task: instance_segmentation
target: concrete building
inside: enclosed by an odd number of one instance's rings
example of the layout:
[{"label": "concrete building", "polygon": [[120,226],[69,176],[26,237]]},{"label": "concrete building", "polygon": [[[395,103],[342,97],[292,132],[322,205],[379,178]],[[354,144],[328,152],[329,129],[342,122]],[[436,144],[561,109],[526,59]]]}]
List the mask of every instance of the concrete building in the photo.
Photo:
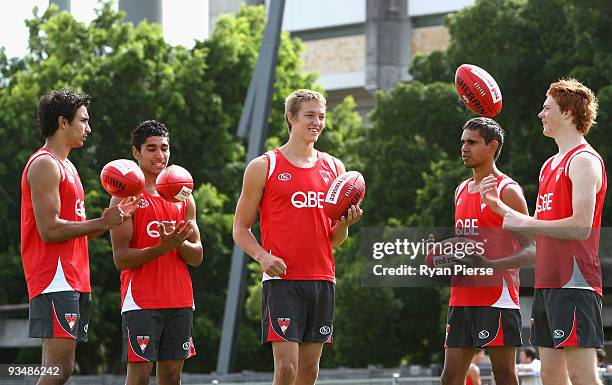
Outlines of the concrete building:
[{"label": "concrete building", "polygon": [[[311,0],[307,2],[298,0],[286,0],[283,29],[304,42],[305,50],[302,56],[305,71],[319,72],[319,82],[327,92],[330,105],[334,105],[348,95],[353,95],[357,102],[359,111],[364,118],[374,105],[374,91],[382,89],[390,89],[398,82],[411,80],[407,69],[415,53],[426,53],[447,48],[449,41],[449,34],[443,23],[444,16],[471,4],[475,0]],[[214,22],[221,13],[236,11],[242,2],[238,0],[209,0],[210,29],[214,28]],[[265,0],[266,5],[275,0]],[[250,0],[249,4],[262,2]]]},{"label": "concrete building", "polygon": [[[474,0],[286,0],[282,29],[301,39],[306,47],[302,55],[305,71],[319,72],[319,82],[327,92],[329,105],[333,106],[350,94],[356,99],[358,111],[365,120],[375,105],[375,91],[389,89],[399,82],[411,80],[408,69],[413,57],[418,53],[426,53],[447,48],[451,37],[443,22],[446,15],[473,4]],[[526,285],[521,290],[521,310],[524,342],[528,341],[533,293],[533,289]],[[212,31],[216,17],[225,12],[235,12],[243,1],[237,0],[209,0],[210,17],[209,24]],[[612,300],[604,300],[603,318],[606,331],[612,330]],[[522,273],[522,282],[533,282],[533,269]],[[263,2],[251,0],[249,4]],[[273,0],[265,0],[267,6]]]}]

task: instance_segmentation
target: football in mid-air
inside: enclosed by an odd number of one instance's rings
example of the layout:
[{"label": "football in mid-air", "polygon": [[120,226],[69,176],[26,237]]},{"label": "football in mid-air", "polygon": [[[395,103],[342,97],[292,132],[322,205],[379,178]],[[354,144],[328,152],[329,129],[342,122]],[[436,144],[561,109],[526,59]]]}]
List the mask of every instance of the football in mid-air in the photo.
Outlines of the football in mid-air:
[{"label": "football in mid-air", "polygon": [[364,200],[366,189],[365,181],[361,173],[354,171],[348,171],[335,179],[330,186],[324,200],[324,210],[328,217],[333,220],[338,220],[347,213],[348,209],[353,205],[358,205]]},{"label": "football in mid-air", "polygon": [[102,186],[109,194],[122,198],[138,195],[143,191],[145,183],[145,178],[143,173],[139,166],[134,161],[125,159],[117,159],[106,164],[103,168],[100,175]]},{"label": "football in mid-air", "polygon": [[193,179],[190,173],[183,167],[176,165],[172,165],[167,167],[157,176],[156,183],[157,192],[165,199],[172,202],[182,202],[190,196],[194,186]]},{"label": "football in mid-air", "polygon": [[502,110],[502,96],[500,88],[493,77],[485,70],[477,66],[469,64],[464,64],[458,67],[455,76],[455,86],[462,101],[466,106],[479,115],[487,117],[494,117]]}]

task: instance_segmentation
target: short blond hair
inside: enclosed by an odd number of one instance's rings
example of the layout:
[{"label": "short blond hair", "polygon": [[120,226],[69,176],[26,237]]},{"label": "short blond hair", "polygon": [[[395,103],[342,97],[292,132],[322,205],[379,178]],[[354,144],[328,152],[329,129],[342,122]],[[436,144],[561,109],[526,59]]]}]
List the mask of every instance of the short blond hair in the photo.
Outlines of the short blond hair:
[{"label": "short blond hair", "polygon": [[319,92],[307,89],[299,89],[294,91],[286,97],[285,102],[285,119],[290,133],[292,128],[287,115],[291,114],[295,118],[302,103],[315,100],[321,103],[326,108],[326,98]]},{"label": "short blond hair", "polygon": [[576,126],[577,130],[586,135],[594,123],[597,116],[598,101],[592,90],[587,87],[574,78],[568,78],[562,79],[550,85],[547,95],[552,97],[559,106],[562,113],[563,112],[571,111],[573,118],[573,122]]}]

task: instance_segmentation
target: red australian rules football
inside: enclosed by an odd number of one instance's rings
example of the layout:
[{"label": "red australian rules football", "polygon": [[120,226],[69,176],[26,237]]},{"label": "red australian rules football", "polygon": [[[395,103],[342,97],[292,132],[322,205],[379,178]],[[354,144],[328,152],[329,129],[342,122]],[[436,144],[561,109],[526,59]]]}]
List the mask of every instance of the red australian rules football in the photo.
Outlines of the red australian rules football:
[{"label": "red australian rules football", "polygon": [[455,76],[455,84],[458,94],[465,105],[477,114],[488,117],[496,116],[502,110],[502,97],[500,89],[494,78],[488,72],[481,68],[470,64],[463,64],[457,70]]},{"label": "red australian rules football", "polygon": [[103,168],[100,175],[102,186],[109,194],[122,198],[139,195],[143,191],[145,183],[145,178],[143,173],[139,166],[133,161],[125,159],[118,159],[107,163]]},{"label": "red australian rules football", "polygon": [[156,180],[156,188],[161,197],[172,202],[180,202],[186,199],[190,196],[194,186],[193,179],[190,173],[183,167],[176,165],[172,165],[165,168],[158,176]]},{"label": "red australian rules football", "polygon": [[330,186],[326,195],[324,202],[324,210],[328,217],[334,220],[338,220],[347,213],[348,209],[353,205],[359,205],[365,197],[366,187],[365,181],[361,173],[354,171],[348,171],[335,179]]}]

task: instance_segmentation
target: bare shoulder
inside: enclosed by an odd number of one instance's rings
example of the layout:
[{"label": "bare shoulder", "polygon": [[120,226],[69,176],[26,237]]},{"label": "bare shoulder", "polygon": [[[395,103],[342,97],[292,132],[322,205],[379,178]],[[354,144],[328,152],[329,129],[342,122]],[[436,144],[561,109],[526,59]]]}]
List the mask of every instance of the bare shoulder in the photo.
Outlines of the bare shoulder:
[{"label": "bare shoulder", "polygon": [[28,167],[27,178],[28,182],[32,187],[32,183],[37,184],[59,183],[61,176],[60,167],[55,159],[54,159],[49,155],[40,155],[31,162]]},{"label": "bare shoulder", "polygon": [[512,209],[527,215],[528,213],[528,207],[524,195],[522,188],[516,183],[511,183],[504,188],[502,195],[502,201]]},{"label": "bare shoulder", "polygon": [[571,160],[568,171],[569,175],[572,180],[576,179],[583,180],[595,177],[599,179],[602,173],[602,166],[600,158],[594,154],[586,151],[578,154]]},{"label": "bare shoulder", "polygon": [[250,161],[245,170],[243,183],[245,187],[257,186],[264,187],[268,170],[268,159],[264,154]]},{"label": "bare shoulder", "polygon": [[262,156],[257,157],[250,162],[247,166],[245,172],[245,178],[248,174],[249,177],[256,177],[258,176],[265,177],[268,169],[268,165],[269,161],[265,155],[260,155]]},{"label": "bare shoulder", "polygon": [[193,195],[194,194],[190,194],[188,198],[186,203],[187,209],[193,211],[195,214],[196,204],[195,199]]},{"label": "bare shoulder", "polygon": [[268,167],[268,159],[266,155],[261,155],[251,160],[247,166],[247,170],[252,169],[250,170],[259,171],[266,171]]},{"label": "bare shoulder", "polygon": [[505,188],[503,192],[503,196],[505,197],[507,196],[513,198],[524,198],[524,193],[522,188],[516,183],[509,183]]},{"label": "bare shoulder", "polygon": [[600,156],[595,153],[587,151],[583,151],[575,155],[571,163],[570,162],[570,167],[576,162],[577,165],[582,166],[592,165],[595,166],[600,166],[601,164]]},{"label": "bare shoulder", "polygon": [[333,159],[337,166],[338,171],[338,175],[342,174],[346,172],[346,168],[344,164],[341,160],[337,158],[332,156]]}]

